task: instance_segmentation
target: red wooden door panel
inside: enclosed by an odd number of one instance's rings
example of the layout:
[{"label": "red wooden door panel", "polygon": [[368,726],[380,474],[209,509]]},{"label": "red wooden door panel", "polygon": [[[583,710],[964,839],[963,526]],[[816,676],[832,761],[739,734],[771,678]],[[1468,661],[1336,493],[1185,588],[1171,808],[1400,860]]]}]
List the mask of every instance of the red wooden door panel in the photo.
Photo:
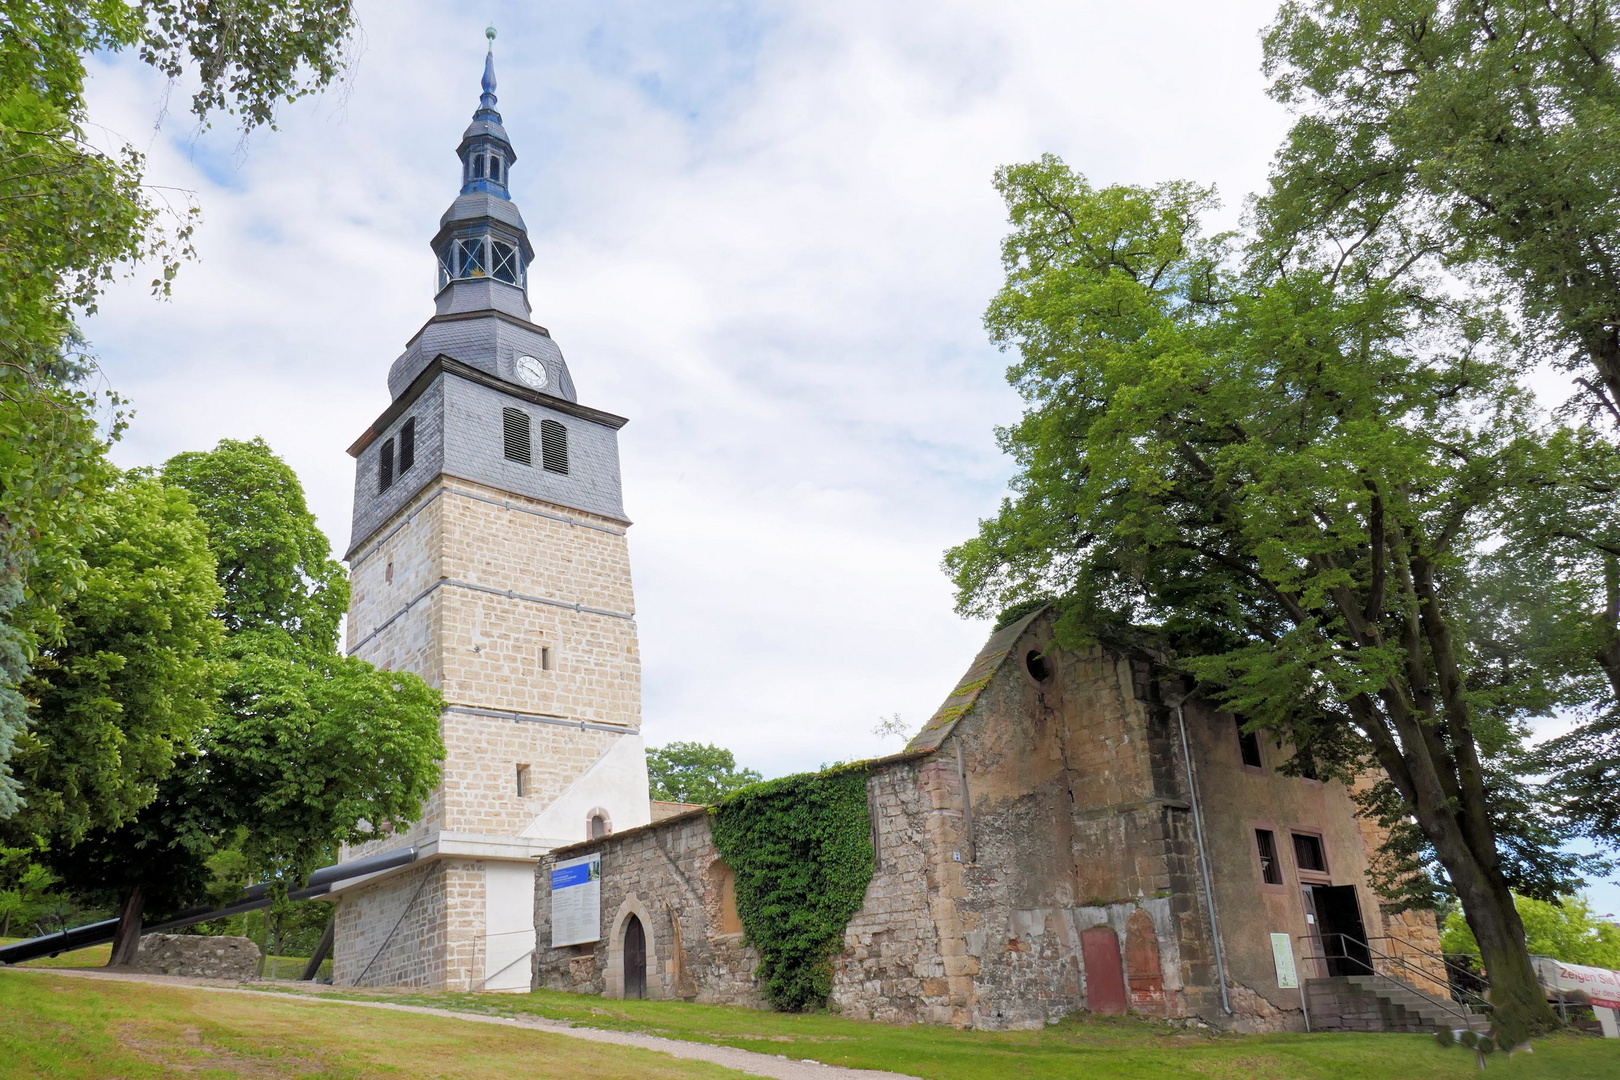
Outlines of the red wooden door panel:
[{"label": "red wooden door panel", "polygon": [[1094,1013],[1112,1015],[1124,1014],[1127,1010],[1128,1002],[1118,937],[1113,929],[1099,925],[1081,933],[1081,942],[1089,1009]]}]

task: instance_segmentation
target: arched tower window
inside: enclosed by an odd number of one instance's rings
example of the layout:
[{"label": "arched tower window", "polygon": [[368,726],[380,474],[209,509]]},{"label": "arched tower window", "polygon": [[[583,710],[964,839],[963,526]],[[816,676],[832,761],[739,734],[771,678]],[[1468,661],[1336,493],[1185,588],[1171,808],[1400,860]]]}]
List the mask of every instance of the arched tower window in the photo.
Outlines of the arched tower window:
[{"label": "arched tower window", "polygon": [[521,284],[521,266],[518,250],[514,245],[497,240],[491,240],[490,261],[493,275],[496,279],[512,284]]},{"label": "arched tower window", "polygon": [[473,278],[485,276],[484,238],[479,236],[455,240],[455,263],[454,270],[456,278]]}]

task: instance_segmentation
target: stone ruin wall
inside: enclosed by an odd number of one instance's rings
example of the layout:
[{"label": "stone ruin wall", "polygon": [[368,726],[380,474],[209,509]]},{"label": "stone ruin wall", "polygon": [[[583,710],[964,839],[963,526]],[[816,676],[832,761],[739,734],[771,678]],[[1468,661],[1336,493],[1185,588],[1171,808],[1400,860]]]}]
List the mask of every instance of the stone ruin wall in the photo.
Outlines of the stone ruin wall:
[{"label": "stone ruin wall", "polygon": [[[1020,658],[1049,641],[1049,628],[1037,621],[978,695],[971,711],[934,754],[877,764],[867,781],[878,859],[863,907],[850,921],[835,969],[831,1005],[852,1017],[985,1028],[1037,1027],[1092,1006],[1081,935],[1104,927],[1114,933],[1130,1009],[1138,1014],[1190,1018],[1250,1032],[1302,1028],[1297,990],[1277,987],[1268,931],[1292,927],[1297,886],[1261,897],[1250,826],[1259,806],[1288,824],[1322,829],[1338,862],[1334,881],[1357,885],[1371,934],[1408,929],[1381,912],[1366,885],[1362,829],[1342,789],[1279,774],[1250,775],[1241,768],[1233,719],[1190,702],[1185,712],[1205,813],[1234,1016],[1222,1014],[1176,714],[1160,702],[1149,665],[1099,648],[1082,654],[1054,653],[1052,677],[1037,682]],[[593,846],[603,852],[603,942],[595,948],[549,949],[549,858],[541,861],[536,891],[536,985],[591,993],[622,994],[621,930],[627,912],[640,914],[648,935],[650,996],[762,1005],[752,972],[758,960],[725,910],[720,863],[702,813],[607,838]],[[958,745],[973,809],[966,815]],[[580,844],[559,853],[564,858],[594,849]]]},{"label": "stone ruin wall", "polygon": [[[1165,1012],[1162,971],[1177,962],[1169,902],[1160,899],[1053,910],[1008,910],[1009,879],[1028,840],[1023,814],[992,815],[974,828],[979,861],[972,863],[955,756],[945,753],[876,767],[867,782],[878,856],[864,904],[846,927],[844,949],[836,959],[830,1005],[849,1017],[895,1022],[926,1022],[988,1028],[1038,1027],[1086,1005],[1078,933],[1095,925],[1114,926],[1127,954],[1139,1012]],[[648,997],[765,1007],[754,973],[759,953],[745,945],[733,904],[727,904],[727,871],[712,842],[706,814],[694,814],[563,850],[539,861],[536,888],[536,987],[622,997],[622,931],[629,913],[640,917],[647,935]],[[550,871],[556,860],[593,851],[602,851],[602,940],[593,945],[550,948]]]},{"label": "stone ruin wall", "polygon": [[741,927],[727,902],[725,869],[711,840],[706,812],[681,814],[660,823],[562,850],[563,859],[596,850],[602,851],[601,903],[602,939],[592,944],[551,948],[550,875],[558,856],[544,856],[537,865],[535,904],[536,941],[534,986],[615,997],[623,997],[621,944],[628,915],[635,914],[643,924],[647,943],[647,997],[763,1007],[764,1003],[753,975],[759,953],[743,944]]},{"label": "stone ruin wall", "polygon": [[[626,917],[634,912],[641,920],[648,939],[648,997],[765,1007],[755,973],[759,952],[744,944],[727,869],[713,843],[707,814],[699,812],[567,849],[539,861],[536,883],[536,987],[623,996],[621,944]],[[879,855],[863,906],[846,927],[844,952],[836,959],[831,1004],[851,1016],[892,1021],[966,1022],[974,968],[955,918],[955,902],[962,892],[961,867],[949,855],[959,845],[960,791],[953,764],[935,760],[897,763],[874,771],[867,784]],[[556,860],[593,851],[602,851],[602,940],[592,945],[550,948],[550,871]]]},{"label": "stone ruin wall", "polygon": [[246,981],[258,978],[262,957],[260,947],[248,937],[194,934],[157,934],[144,935],[139,942],[137,958],[127,970],[168,976]]}]

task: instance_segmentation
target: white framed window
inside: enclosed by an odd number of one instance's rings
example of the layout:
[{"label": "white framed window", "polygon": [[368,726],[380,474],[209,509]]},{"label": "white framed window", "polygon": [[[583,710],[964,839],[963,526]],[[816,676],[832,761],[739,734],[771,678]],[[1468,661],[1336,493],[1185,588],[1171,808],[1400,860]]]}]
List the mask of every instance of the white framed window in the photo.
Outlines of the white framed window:
[{"label": "white framed window", "polygon": [[510,244],[497,240],[491,240],[491,275],[497,279],[512,284],[519,284],[521,269],[517,248]]},{"label": "white framed window", "polygon": [[486,267],[483,237],[460,239],[455,241],[456,276],[460,278],[473,278],[486,276]]}]

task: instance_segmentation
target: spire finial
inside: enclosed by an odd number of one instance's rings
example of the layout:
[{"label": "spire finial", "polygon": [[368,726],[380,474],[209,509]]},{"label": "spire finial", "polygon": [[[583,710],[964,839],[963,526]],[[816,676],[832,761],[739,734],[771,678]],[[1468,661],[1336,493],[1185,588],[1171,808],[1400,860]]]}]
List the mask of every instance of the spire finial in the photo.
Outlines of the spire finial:
[{"label": "spire finial", "polygon": [[480,111],[487,110],[494,110],[496,106],[496,79],[493,60],[493,43],[496,37],[496,29],[492,26],[488,26],[485,32],[489,45],[481,84],[482,92],[479,105]]}]

